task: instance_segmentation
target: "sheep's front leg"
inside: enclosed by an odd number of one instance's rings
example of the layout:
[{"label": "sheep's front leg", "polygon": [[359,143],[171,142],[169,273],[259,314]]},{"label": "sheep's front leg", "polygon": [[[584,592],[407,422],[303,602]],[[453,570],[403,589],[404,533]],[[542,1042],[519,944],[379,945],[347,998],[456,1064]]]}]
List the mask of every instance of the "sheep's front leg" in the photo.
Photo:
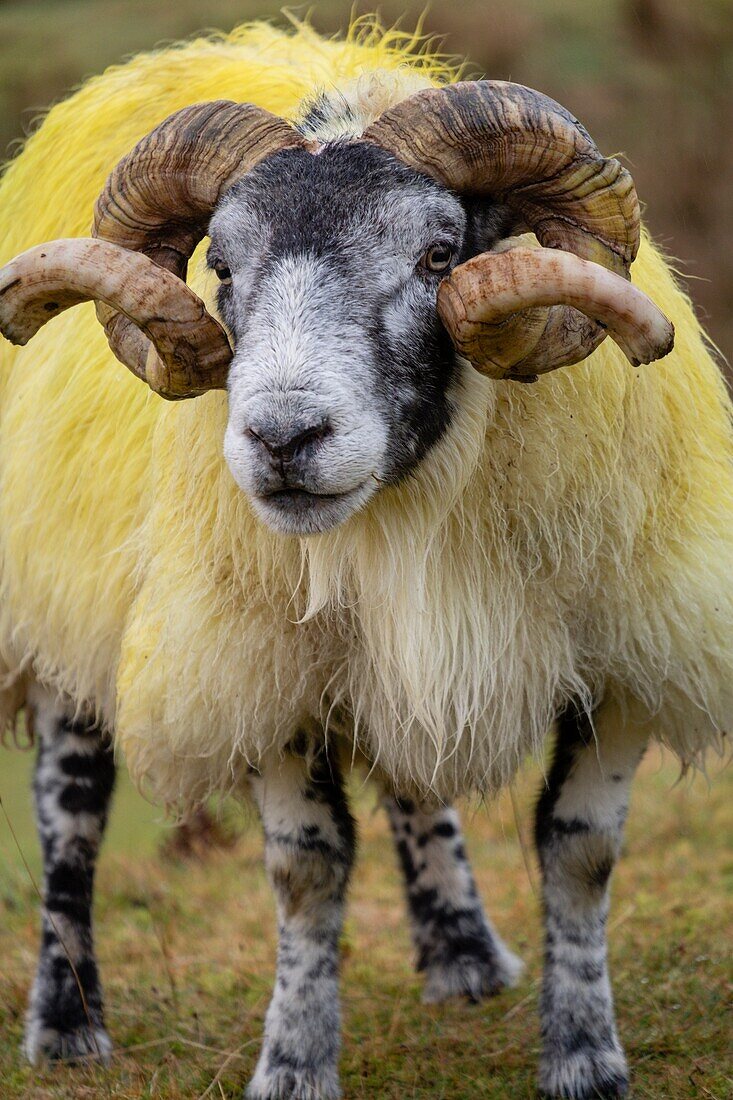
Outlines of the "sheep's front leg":
[{"label": "sheep's front leg", "polygon": [[569,711],[561,718],[553,764],[536,811],[536,837],[542,873],[545,928],[545,966],[541,1002],[542,1050],[539,1081],[544,1096],[574,1100],[619,1097],[628,1091],[626,1060],[617,1036],[607,964],[606,925],[609,904],[608,883],[620,846],[632,779],[645,747],[638,735],[605,730],[600,716],[597,742],[586,717]]},{"label": "sheep's front leg", "polygon": [[115,775],[112,750],[95,723],[79,720],[52,695],[35,688],[32,709],[33,725],[39,748],[33,788],[43,856],[44,899],[41,952],[26,1019],[24,1051],[33,1064],[46,1060],[74,1060],[85,1057],[106,1059],[112,1047],[104,1027],[102,997],[92,937],[92,900],[95,863],[105,826]]},{"label": "sheep's front leg", "polygon": [[346,889],[355,849],[355,829],[335,760],[327,756],[324,747],[299,734],[284,758],[274,760],[251,780],[264,825],[266,866],[277,902],[279,937],[275,991],[266,1016],[264,1044],[255,1074],[247,1093],[251,1100],[333,1100],[341,1095],[338,1077],[338,1058],[340,1046],[339,949]]},{"label": "sheep's front leg", "polygon": [[522,963],[503,943],[485,913],[466,853],[458,813],[452,808],[425,809],[408,800],[386,797],[385,802],[404,878],[412,935],[417,954],[417,969],[425,973],[424,1002],[434,1003],[461,996],[477,1001],[514,984],[522,968]]}]

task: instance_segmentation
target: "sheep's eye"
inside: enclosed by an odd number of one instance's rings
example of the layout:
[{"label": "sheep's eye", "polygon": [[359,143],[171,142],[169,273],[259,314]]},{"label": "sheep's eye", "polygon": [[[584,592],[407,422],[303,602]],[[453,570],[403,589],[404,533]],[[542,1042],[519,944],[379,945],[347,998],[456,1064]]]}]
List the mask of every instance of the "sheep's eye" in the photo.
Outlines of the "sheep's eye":
[{"label": "sheep's eye", "polygon": [[226,284],[230,284],[232,280],[231,270],[222,264],[216,264],[214,268],[217,276],[222,283]]},{"label": "sheep's eye", "polygon": [[449,268],[453,259],[454,255],[453,249],[447,244],[435,244],[426,251],[421,259],[421,264],[427,271],[437,273],[443,273]]}]

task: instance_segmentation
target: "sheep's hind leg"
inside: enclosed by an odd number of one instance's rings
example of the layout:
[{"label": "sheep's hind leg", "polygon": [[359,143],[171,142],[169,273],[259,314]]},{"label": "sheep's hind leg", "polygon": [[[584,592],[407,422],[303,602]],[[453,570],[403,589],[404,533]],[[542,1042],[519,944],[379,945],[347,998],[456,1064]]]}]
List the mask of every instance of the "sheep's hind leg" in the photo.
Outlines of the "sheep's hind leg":
[{"label": "sheep's hind leg", "polygon": [[522,969],[522,963],[503,943],[485,913],[466,853],[458,813],[452,808],[424,809],[407,800],[387,797],[385,803],[404,877],[412,935],[417,953],[417,969],[425,973],[424,1002],[437,1003],[457,996],[476,1001],[514,985]]},{"label": "sheep's hind leg", "polygon": [[112,1044],[104,1028],[102,997],[92,938],[92,900],[95,863],[104,830],[115,777],[113,753],[96,724],[78,719],[52,695],[35,688],[32,699],[32,719],[39,749],[34,779],[35,806],[43,857],[43,893],[42,940],[39,961],[26,1019],[24,1051],[31,1062],[94,1058],[107,1060]]},{"label": "sheep's hind leg", "polygon": [[542,873],[545,933],[545,961],[541,1004],[542,1050],[539,1079],[542,1096],[572,1100],[622,1097],[628,1090],[627,1064],[617,1036],[607,962],[606,925],[609,906],[608,881],[619,851],[632,779],[645,747],[638,734],[603,729],[603,715],[599,716],[597,742],[586,716],[569,710],[560,720],[553,764],[537,805],[536,840]]},{"label": "sheep's hind leg", "polygon": [[275,759],[250,781],[264,825],[266,868],[276,897],[279,933],[276,984],[266,1018],[263,1048],[247,1096],[252,1100],[335,1100],[340,1094],[337,1065],[340,1046],[339,949],[346,889],[355,849],[355,826],[349,812],[337,763],[328,757],[324,747],[299,734],[283,759]]}]

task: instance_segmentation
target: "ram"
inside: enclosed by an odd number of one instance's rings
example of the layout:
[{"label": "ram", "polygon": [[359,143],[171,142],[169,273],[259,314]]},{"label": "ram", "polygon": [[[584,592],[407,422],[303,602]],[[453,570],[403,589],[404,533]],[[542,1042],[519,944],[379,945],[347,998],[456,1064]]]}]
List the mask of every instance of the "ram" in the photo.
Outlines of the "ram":
[{"label": "ram", "polygon": [[342,42],[255,25],[136,59],[93,80],[53,110],[7,170],[1,188],[0,328],[22,350],[3,345],[0,378],[0,646],[5,724],[27,704],[40,748],[34,788],[45,863],[44,938],[27,1021],[26,1050],[32,1060],[109,1052],[91,936],[91,880],[114,777],[110,732],[136,780],[171,808],[198,804],[213,791],[251,791],[263,817],[267,868],[278,903],[280,946],[262,1053],[248,1095],[256,1099],[338,1097],[338,944],[355,835],[341,775],[351,760],[365,760],[382,787],[404,871],[413,931],[429,999],[492,994],[515,979],[519,964],[496,936],[478,900],[451,801],[464,794],[497,792],[555,728],[557,743],[536,816],[546,928],[540,1087],[549,1097],[621,1096],[628,1075],[614,1020],[604,941],[609,877],[618,852],[632,776],[650,738],[666,741],[686,766],[718,747],[733,713],[733,439],[727,391],[691,308],[661,256],[642,234],[633,182],[617,160],[603,158],[583,127],[552,99],[512,83],[462,81],[398,34],[352,33]]}]

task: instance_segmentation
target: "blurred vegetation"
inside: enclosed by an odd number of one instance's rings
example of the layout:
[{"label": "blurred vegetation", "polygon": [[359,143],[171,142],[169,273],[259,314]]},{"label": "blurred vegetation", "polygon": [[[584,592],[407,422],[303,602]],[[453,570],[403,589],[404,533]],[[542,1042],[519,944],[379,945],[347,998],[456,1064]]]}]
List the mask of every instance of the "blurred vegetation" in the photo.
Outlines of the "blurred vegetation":
[{"label": "blurred vegetation", "polygon": [[[470,58],[475,72],[540,87],[580,116],[605,152],[623,152],[634,175],[652,233],[675,259],[707,328],[727,359],[733,358],[733,1],[725,0],[433,0],[424,19],[425,33],[442,37],[445,52]],[[27,132],[41,111],[85,78],[128,55],[209,28],[229,29],[239,22],[257,17],[281,19],[281,0],[79,0],[0,0],[0,152]],[[353,6],[348,0],[315,0],[314,4],[289,9],[302,16],[309,11],[315,27],[329,34],[344,28]],[[430,0],[383,0],[378,5],[384,22],[414,26]],[[378,4],[359,0],[352,9],[362,14]]]}]

